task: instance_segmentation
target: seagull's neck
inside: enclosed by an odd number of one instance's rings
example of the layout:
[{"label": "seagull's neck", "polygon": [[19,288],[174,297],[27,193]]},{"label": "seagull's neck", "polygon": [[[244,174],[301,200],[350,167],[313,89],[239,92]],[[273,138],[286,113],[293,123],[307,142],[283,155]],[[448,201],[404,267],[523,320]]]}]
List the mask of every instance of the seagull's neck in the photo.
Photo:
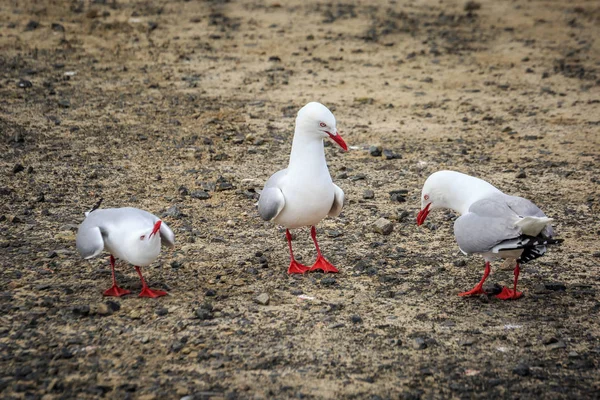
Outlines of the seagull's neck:
[{"label": "seagull's neck", "polygon": [[462,215],[468,212],[471,205],[478,201],[498,193],[502,193],[501,191],[489,183],[477,178],[465,175],[461,175],[455,179],[450,179],[445,182],[443,190],[444,206]]},{"label": "seagull's neck", "polygon": [[326,171],[328,174],[328,170],[325,158],[323,139],[321,138],[303,134],[296,129],[293,140],[288,171],[293,172],[301,172],[305,173]]}]

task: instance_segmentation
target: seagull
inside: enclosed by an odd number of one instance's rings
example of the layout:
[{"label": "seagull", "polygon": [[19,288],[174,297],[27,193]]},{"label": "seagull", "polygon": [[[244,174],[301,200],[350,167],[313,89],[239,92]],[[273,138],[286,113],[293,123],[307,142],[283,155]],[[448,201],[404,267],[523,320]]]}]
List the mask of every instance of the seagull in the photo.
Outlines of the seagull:
[{"label": "seagull", "polygon": [[[341,212],[344,200],[344,192],[333,183],[325,159],[323,138],[330,138],[346,152],[348,147],[337,131],[335,117],[327,107],[317,102],[310,102],[300,109],[297,115],[291,153],[288,168],[278,171],[269,178],[261,192],[258,204],[258,211],[263,220],[270,221],[285,227],[291,260],[288,270],[288,274],[300,274],[310,271],[321,270],[325,272],[338,272],[338,269],[322,256],[316,237],[315,225],[327,216],[337,217]],[[311,225],[311,234],[317,253],[317,259],[311,267],[303,265],[295,260],[292,248],[292,237],[289,230]]]},{"label": "seagull", "polygon": [[131,293],[131,292],[118,286],[115,277],[115,257],[133,264],[141,280],[142,289],[138,297],[149,297],[154,298],[167,295],[166,291],[153,290],[148,287],[140,270],[140,266],[149,266],[158,256],[161,249],[161,240],[169,247],[174,246],[175,240],[174,234],[167,224],[154,215],[146,211],[131,207],[103,209],[98,209],[102,199],[89,211],[85,213],[86,217],[79,227],[76,242],[77,249],[84,259],[90,259],[100,254],[106,248],[110,255],[113,285],[102,294],[106,296],[114,296],[119,297]]},{"label": "seagull", "polygon": [[417,217],[417,225],[422,225],[431,210],[439,208],[448,208],[460,214],[454,225],[454,233],[460,250],[465,254],[481,254],[485,261],[485,270],[481,281],[471,290],[458,294],[462,296],[469,296],[483,294],[483,285],[490,272],[490,262],[497,259],[508,259],[515,260],[514,277],[514,289],[504,287],[496,297],[502,300],[519,299],[523,293],[517,291],[517,284],[520,271],[520,265],[542,256],[546,251],[546,246],[562,242],[562,239],[553,239],[552,218],[548,218],[537,206],[527,199],[505,194],[484,180],[454,171],[438,171],[429,176],[422,189],[421,202],[421,209]]}]

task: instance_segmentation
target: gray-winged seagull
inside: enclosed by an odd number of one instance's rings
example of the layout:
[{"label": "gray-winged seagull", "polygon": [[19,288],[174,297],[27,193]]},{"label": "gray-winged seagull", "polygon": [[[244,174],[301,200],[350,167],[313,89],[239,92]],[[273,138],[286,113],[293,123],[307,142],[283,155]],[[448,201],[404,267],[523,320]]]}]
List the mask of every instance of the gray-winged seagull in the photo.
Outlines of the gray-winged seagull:
[{"label": "gray-winged seagull", "polygon": [[550,224],[551,220],[531,201],[520,197],[507,195],[486,181],[454,171],[439,171],[429,176],[422,189],[421,202],[421,209],[417,217],[417,224],[421,226],[432,209],[448,208],[462,215],[455,221],[454,231],[457,242],[461,251],[466,254],[481,254],[485,260],[485,271],[482,279],[472,290],[458,294],[462,296],[483,294],[483,284],[490,272],[490,262],[500,258],[513,259],[517,262],[514,271],[514,289],[504,288],[496,297],[503,300],[520,298],[523,293],[516,290],[520,269],[519,265],[540,257],[546,252],[546,245],[560,243],[561,239],[553,239],[553,230]]},{"label": "gray-winged seagull", "polygon": [[[325,159],[323,139],[330,138],[346,151],[347,145],[337,131],[335,117],[328,108],[318,102],[310,102],[298,112],[288,168],[278,171],[270,177],[260,195],[258,210],[261,217],[267,221],[272,221],[285,227],[291,260],[288,273],[292,274],[318,270],[326,272],[339,272],[336,268],[323,257],[317,242],[315,225],[327,216],[338,216],[342,210],[344,199],[344,192],[333,183]],[[311,226],[311,233],[318,255],[314,264],[310,267],[301,264],[295,260],[292,249],[292,240],[289,229]]]},{"label": "gray-winged seagull", "polygon": [[76,246],[80,254],[87,260],[100,254],[105,248],[110,254],[110,261],[112,272],[113,286],[104,292],[104,296],[115,296],[119,297],[130,293],[131,291],[118,287],[115,277],[115,257],[133,264],[141,280],[142,289],[138,297],[150,297],[154,298],[166,295],[164,291],[150,289],[147,285],[140,270],[140,266],[150,265],[159,255],[161,248],[161,241],[172,248],[175,242],[174,234],[167,224],[154,215],[146,211],[131,207],[106,209],[97,209],[100,202],[90,211],[85,213],[86,217],[79,227],[76,242]]}]

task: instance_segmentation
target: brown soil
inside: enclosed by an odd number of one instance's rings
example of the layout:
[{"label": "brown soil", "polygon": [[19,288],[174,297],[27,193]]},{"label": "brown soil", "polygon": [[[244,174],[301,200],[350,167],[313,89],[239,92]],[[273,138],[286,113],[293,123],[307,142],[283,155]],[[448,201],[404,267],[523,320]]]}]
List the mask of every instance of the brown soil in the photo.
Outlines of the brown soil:
[{"label": "brown soil", "polygon": [[[2,398],[194,398],[409,398],[598,398],[600,389],[599,246],[600,7],[594,1],[409,1],[328,3],[312,1],[62,1],[7,0],[0,3],[0,230],[0,394]],[[483,259],[457,254],[450,213],[434,212],[420,229],[414,224],[421,186],[428,174],[445,167],[483,177],[509,193],[530,198],[555,220],[556,232],[565,242],[524,267],[519,285],[526,295],[518,301],[502,302],[493,297],[461,298],[456,294],[473,286],[482,275]],[[302,105],[314,99],[332,108],[351,151],[344,153],[333,145],[325,149],[332,176],[348,198],[342,216],[321,222],[319,230],[323,252],[342,271],[337,275],[287,276],[288,253],[282,230],[257,217],[255,188],[287,163],[295,114]],[[177,234],[177,246],[144,271],[152,286],[169,290],[170,296],[154,300],[127,296],[110,302],[100,294],[110,285],[108,256],[82,261],[73,245],[82,214],[102,196],[106,207],[135,206],[163,216]],[[307,229],[296,232],[295,249],[309,265],[315,257]],[[118,281],[135,292],[140,286],[133,267],[118,263]],[[394,221],[394,230],[388,237],[374,233],[371,224],[382,216]],[[513,272],[495,262],[491,282],[510,284]],[[369,147],[376,144],[401,156],[390,160],[369,155]],[[404,203],[389,195],[391,190],[408,190]],[[271,297],[267,306],[253,300],[264,292]],[[362,198],[366,189],[374,190],[374,199]]]}]

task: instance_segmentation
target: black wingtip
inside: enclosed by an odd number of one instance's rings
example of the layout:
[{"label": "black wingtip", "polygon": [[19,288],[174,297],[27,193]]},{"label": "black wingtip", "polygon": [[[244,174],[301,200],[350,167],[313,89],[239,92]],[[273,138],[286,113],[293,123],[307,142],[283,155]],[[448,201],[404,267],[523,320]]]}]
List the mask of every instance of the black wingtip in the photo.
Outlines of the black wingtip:
[{"label": "black wingtip", "polygon": [[89,212],[91,213],[92,212],[99,208],[103,200],[103,198],[100,198],[95,204]]}]

